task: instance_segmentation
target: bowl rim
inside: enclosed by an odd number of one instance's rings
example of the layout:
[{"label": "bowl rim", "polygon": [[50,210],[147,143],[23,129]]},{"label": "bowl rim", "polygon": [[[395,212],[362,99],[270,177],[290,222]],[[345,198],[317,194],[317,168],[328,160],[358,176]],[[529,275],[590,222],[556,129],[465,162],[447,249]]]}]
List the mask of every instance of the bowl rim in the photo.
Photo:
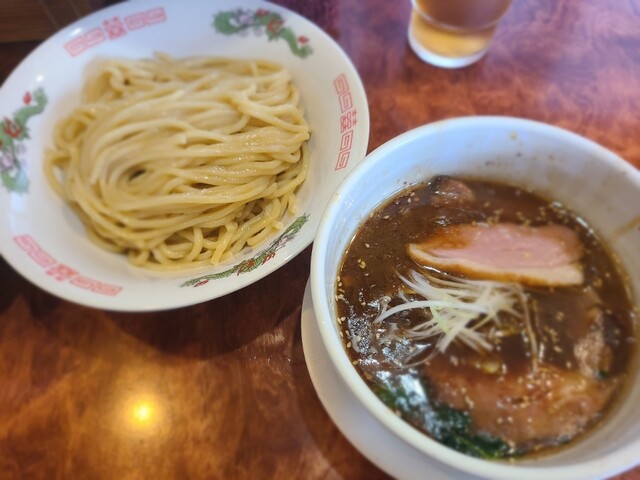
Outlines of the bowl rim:
[{"label": "bowl rim", "polygon": [[387,159],[396,149],[421,137],[435,134],[440,131],[461,129],[507,127],[556,137],[600,158],[613,168],[628,176],[640,191],[640,171],[621,157],[595,142],[566,129],[546,123],[522,118],[505,116],[465,116],[434,122],[417,127],[389,140],[374,150],[347,175],[332,196],[322,216],[312,250],[310,279],[314,310],[323,343],[332,363],[343,381],[365,408],[389,430],[412,448],[421,452],[441,463],[471,475],[508,480],[515,478],[537,480],[542,473],[547,478],[577,479],[593,478],[620,473],[640,463],[637,453],[640,449],[640,438],[609,454],[571,465],[549,466],[515,465],[475,458],[449,448],[422,433],[395,415],[390,415],[390,410],[369,388],[353,367],[336,332],[333,319],[326,300],[334,292],[328,292],[325,286],[324,270],[327,259],[326,246],[332,235],[333,226],[341,210],[341,205],[349,196],[348,192],[352,191],[372,167]]}]

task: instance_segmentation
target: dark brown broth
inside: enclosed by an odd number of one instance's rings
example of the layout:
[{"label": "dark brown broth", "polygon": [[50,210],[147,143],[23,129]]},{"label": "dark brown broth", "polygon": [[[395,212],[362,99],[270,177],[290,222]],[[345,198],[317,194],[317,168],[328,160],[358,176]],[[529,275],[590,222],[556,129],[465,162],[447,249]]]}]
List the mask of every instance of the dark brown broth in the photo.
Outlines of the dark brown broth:
[{"label": "dark brown broth", "polygon": [[[438,384],[429,377],[427,369],[419,365],[408,367],[400,365],[408,347],[402,343],[381,343],[371,322],[380,313],[382,297],[389,296],[398,304],[397,294],[402,284],[397,275],[418,268],[406,253],[406,244],[421,241],[452,224],[507,222],[534,226],[549,224],[565,225],[577,232],[584,246],[583,264],[585,280],[582,286],[558,288],[527,288],[526,293],[536,314],[535,331],[539,346],[541,364],[559,372],[575,372],[578,367],[573,351],[575,341],[588,334],[594,324],[583,317],[597,305],[606,345],[615,354],[597,367],[598,382],[617,382],[615,389],[619,394],[634,352],[633,309],[624,281],[614,261],[593,232],[584,221],[561,206],[518,188],[480,180],[464,180],[475,196],[475,202],[461,204],[456,201],[443,201],[435,186],[441,179],[436,179],[430,184],[423,184],[409,188],[378,209],[361,225],[344,256],[338,279],[337,295],[339,320],[344,328],[345,346],[357,370],[379,396],[411,424],[446,444],[469,454],[494,458],[517,456],[564,444],[597,423],[615,401],[611,400],[579,431],[520,444],[508,440],[509,428],[505,428],[505,439],[493,431],[491,435],[471,423],[463,439],[454,430],[453,437],[444,422],[468,421],[473,415],[473,402],[468,400],[469,408],[465,411],[452,410],[438,400],[440,391],[453,386]],[[444,377],[462,373],[489,382],[514,379],[508,375],[522,375],[531,369],[532,360],[527,336],[523,333],[505,338],[495,351],[480,355],[455,342],[436,362],[438,371],[446,370]],[[468,437],[490,446],[485,449],[466,449]],[[412,310],[398,325],[419,321],[421,314]],[[505,440],[507,447],[493,451],[493,440]],[[419,358],[423,361],[432,351],[432,345]],[[500,407],[496,406],[495,417],[500,419]]]}]

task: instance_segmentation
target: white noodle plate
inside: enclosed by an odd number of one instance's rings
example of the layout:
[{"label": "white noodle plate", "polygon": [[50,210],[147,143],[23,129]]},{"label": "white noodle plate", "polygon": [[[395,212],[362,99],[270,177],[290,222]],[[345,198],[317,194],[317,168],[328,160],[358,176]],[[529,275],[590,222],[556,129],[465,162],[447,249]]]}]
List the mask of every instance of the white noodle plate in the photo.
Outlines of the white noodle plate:
[{"label": "white noodle plate", "polygon": [[[159,310],[191,305],[219,297],[249,285],[286,264],[313,241],[319,220],[331,194],[345,176],[365,155],[369,136],[368,104],[362,82],[346,54],[324,31],[303,17],[277,5],[257,0],[192,0],[188,2],[174,2],[170,0],[131,0],[96,12],[61,30],[40,45],[11,74],[0,90],[0,142],[0,237],[0,252],[11,266],[35,285],[66,300],[98,308],[127,311]],[[247,249],[231,261],[217,266],[176,275],[158,275],[130,265],[124,256],[103,251],[89,240],[80,221],[70,209],[50,188],[42,172],[43,152],[52,142],[53,129],[58,120],[79,104],[82,86],[97,61],[108,57],[147,58],[159,51],[179,57],[204,55],[267,59],[283,64],[292,71],[294,84],[300,89],[306,117],[313,132],[309,143],[311,166],[308,179],[300,189],[298,213],[287,221],[284,230],[253,249]],[[214,24],[214,16],[222,14],[224,29]],[[46,95],[46,102],[39,102],[38,90]],[[27,130],[29,138],[25,138],[20,129]],[[239,27],[241,31],[234,33],[229,31]]]}]

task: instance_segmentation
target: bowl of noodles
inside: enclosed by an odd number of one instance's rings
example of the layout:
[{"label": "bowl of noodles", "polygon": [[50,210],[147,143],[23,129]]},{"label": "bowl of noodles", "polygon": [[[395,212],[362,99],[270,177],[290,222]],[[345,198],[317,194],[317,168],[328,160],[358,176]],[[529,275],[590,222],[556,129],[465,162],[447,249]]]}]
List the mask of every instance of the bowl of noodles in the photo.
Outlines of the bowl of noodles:
[{"label": "bowl of noodles", "polygon": [[329,36],[310,21],[278,5],[257,1],[194,1],[184,5],[166,0],[136,0],[115,5],[87,16],[55,34],[31,53],[8,78],[0,91],[3,119],[0,123],[0,254],[21,274],[41,288],[67,300],[99,308],[134,311],[166,309],[193,304],[221,296],[252,283],[286,264],[312,242],[324,205],[337,185],[366,154],[369,130],[368,107],[361,80],[347,56]]},{"label": "bowl of noodles", "polygon": [[373,151],[341,184],[328,204],[313,245],[310,278],[302,313],[302,340],[310,375],[323,404],[338,427],[369,459],[396,478],[585,479],[607,478],[638,465],[640,446],[640,356],[638,350],[640,279],[639,224],[640,172],[617,155],[583,137],[551,125],[509,117],[465,117],[433,123],[407,132]]}]

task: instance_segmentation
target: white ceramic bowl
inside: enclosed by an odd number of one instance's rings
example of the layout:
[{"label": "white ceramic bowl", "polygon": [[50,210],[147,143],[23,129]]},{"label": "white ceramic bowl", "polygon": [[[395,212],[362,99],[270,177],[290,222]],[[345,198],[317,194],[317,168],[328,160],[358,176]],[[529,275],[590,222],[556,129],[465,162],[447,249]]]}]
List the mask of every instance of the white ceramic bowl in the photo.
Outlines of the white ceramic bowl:
[{"label": "white ceramic bowl", "polygon": [[[438,174],[467,175],[528,187],[547,197],[556,199],[583,216],[623,261],[637,302],[640,297],[640,173],[624,160],[597,144],[560,128],[527,120],[499,117],[468,117],[439,122],[417,128],[390,141],[374,151],[352,171],[333,196],[322,218],[313,249],[310,280],[314,313],[328,362],[333,366],[349,392],[357,399],[358,407],[373,418],[383,435],[370,435],[359,447],[368,447],[386,440],[411,463],[417,456],[433,465],[435,470],[494,479],[586,479],[607,477],[640,464],[640,373],[636,354],[631,386],[622,403],[599,428],[568,448],[540,458],[518,461],[514,464],[476,459],[454,451],[421,434],[390,411],[369,389],[351,364],[338,335],[335,319],[335,280],[343,253],[361,222],[381,203],[405,187]],[[386,469],[397,476],[411,475],[411,469],[394,469],[393,460],[386,462]]]},{"label": "white ceramic bowl", "polygon": [[[364,157],[368,143],[369,123],[367,100],[359,76],[348,58],[336,43],[313,23],[277,5],[257,0],[191,0],[183,2],[168,0],[131,0],[94,13],[63,29],[41,45],[17,68],[0,89],[0,128],[17,134],[15,119],[22,118],[29,135],[15,142],[0,135],[0,246],[0,252],[15,269],[32,282],[55,295],[82,304],[114,310],[155,310],[189,305],[221,296],[250,284],[279,268],[307,247],[313,240],[318,222],[330,196],[349,170]],[[43,150],[52,144],[52,131],[56,122],[79,104],[82,85],[98,57],[150,58],[157,50],[178,57],[205,55],[268,59],[284,64],[292,71],[294,84],[299,88],[306,117],[311,128],[309,177],[299,192],[298,214],[287,222],[282,235],[275,235],[254,249],[247,249],[232,261],[206,270],[169,278],[156,276],[130,266],[124,256],[102,251],[89,241],[79,221],[48,185],[42,171]],[[11,163],[14,155],[21,172]]]}]

